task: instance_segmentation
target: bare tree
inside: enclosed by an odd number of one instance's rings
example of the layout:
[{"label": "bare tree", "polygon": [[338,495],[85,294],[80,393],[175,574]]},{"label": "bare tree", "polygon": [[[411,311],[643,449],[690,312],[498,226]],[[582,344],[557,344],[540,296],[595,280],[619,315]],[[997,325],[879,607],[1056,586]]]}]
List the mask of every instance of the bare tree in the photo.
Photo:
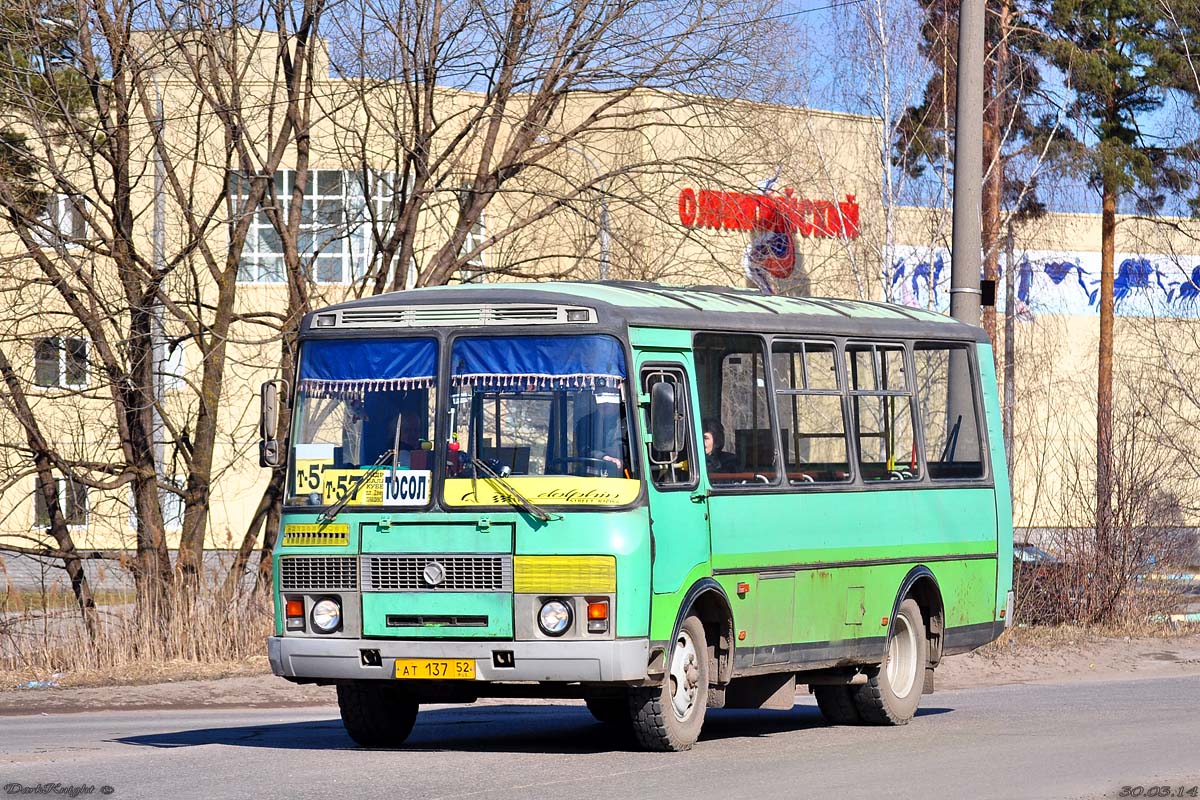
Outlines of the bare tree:
[{"label": "bare tree", "polygon": [[[673,209],[662,208],[663,183],[729,171],[719,152],[679,146],[679,139],[717,121],[727,132],[746,110],[738,101],[754,88],[760,98],[769,90],[765,56],[759,53],[765,5],[757,0],[710,0],[664,15],[661,6],[642,0],[615,4],[595,2],[483,4],[461,0],[354,0],[327,14],[324,31],[336,80],[310,104],[295,106],[297,169],[304,160],[336,164],[354,173],[359,204],[351,224],[367,231],[368,252],[353,278],[355,294],[505,277],[558,277],[606,272],[611,277],[642,272],[635,259],[620,261],[621,253],[634,253],[642,225],[634,217],[665,220]],[[269,213],[288,253],[289,305],[280,328],[283,376],[289,376],[295,362],[296,323],[314,298],[302,288],[311,281],[322,243],[298,247],[299,183],[286,213]],[[258,586],[267,584],[285,477],[276,470],[240,545],[238,569],[244,568],[261,532]],[[319,143],[306,132],[319,123],[327,136]],[[280,419],[281,435],[290,427],[290,409]]]},{"label": "bare tree", "polygon": [[[9,385],[28,443],[4,464],[11,485],[35,465],[48,501],[42,458],[53,474],[111,500],[128,491],[129,501],[108,503],[107,529],[124,530],[122,506],[133,512],[138,598],[149,610],[163,610],[176,573],[194,590],[202,561],[212,486],[226,467],[216,458],[223,436],[227,348],[242,330],[260,328],[273,339],[283,315],[239,308],[235,301],[241,255],[253,210],[270,194],[272,174],[303,132],[297,111],[312,80],[312,36],[324,7],[320,1],[294,6],[127,5],[95,0],[77,7],[78,17],[56,23],[71,28],[69,56],[37,61],[37,92],[20,73],[6,77],[4,114],[21,122],[35,182],[50,204],[32,208],[16,182],[0,174],[0,211],[23,256],[6,261],[0,288],[13,310],[0,342],[10,363],[26,362],[31,344],[78,342],[86,380],[61,383],[27,403],[38,377],[14,371]],[[181,348],[197,369],[167,378],[169,353]],[[57,116],[42,113],[45,106],[64,108],[83,84],[88,105]],[[172,566],[168,546],[168,523],[180,522],[178,563]],[[37,2],[9,4],[33,20],[42,10]],[[226,175],[245,175],[245,190],[231,196]]]}]

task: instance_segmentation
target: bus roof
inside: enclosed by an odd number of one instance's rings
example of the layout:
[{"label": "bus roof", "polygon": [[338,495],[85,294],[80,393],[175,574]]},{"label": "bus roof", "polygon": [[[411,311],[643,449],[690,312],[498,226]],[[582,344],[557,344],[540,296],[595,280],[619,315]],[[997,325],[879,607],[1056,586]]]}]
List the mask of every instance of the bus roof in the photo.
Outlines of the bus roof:
[{"label": "bus roof", "polygon": [[[560,281],[447,286],[416,289],[371,296],[322,309],[307,316],[300,330],[310,331],[315,316],[333,311],[369,312],[381,328],[389,327],[385,310],[419,306],[483,306],[503,304],[542,304],[594,307],[601,321],[632,326],[697,330],[824,333],[828,335],[955,339],[988,342],[986,332],[940,313],[894,304],[848,299],[806,298],[762,295],[753,290],[708,285],[674,286],[639,281],[568,282]],[[469,328],[473,323],[464,317],[460,326]],[[441,326],[451,321],[443,317]]]}]

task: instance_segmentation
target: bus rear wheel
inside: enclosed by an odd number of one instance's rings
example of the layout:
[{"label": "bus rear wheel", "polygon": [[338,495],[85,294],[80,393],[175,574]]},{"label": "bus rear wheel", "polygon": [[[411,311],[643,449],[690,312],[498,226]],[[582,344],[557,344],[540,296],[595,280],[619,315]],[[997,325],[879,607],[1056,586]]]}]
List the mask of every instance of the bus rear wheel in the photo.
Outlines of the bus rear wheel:
[{"label": "bus rear wheel", "polygon": [[659,751],[681,751],[690,749],[698,739],[704,718],[708,699],[709,671],[708,645],[702,623],[697,616],[688,616],[684,621],[672,645],[667,673],[660,687],[638,688],[630,691],[629,708],[633,732],[639,745],[645,749]]},{"label": "bus rear wheel", "polygon": [[856,705],[853,691],[854,687],[847,685],[814,685],[812,689],[820,712],[827,722],[834,725],[860,725],[862,720]]},{"label": "bus rear wheel", "polygon": [[407,691],[395,685],[379,681],[364,681],[360,682],[337,684],[338,704],[342,721],[347,732],[358,745],[369,748],[387,748],[400,746],[409,736],[414,726],[419,704]]},{"label": "bus rear wheel", "polygon": [[928,645],[923,617],[916,601],[907,597],[901,604],[893,621],[882,664],[870,676],[866,684],[853,687],[855,705],[864,723],[880,725],[905,725],[915,714],[922,694],[924,673],[928,660]]}]

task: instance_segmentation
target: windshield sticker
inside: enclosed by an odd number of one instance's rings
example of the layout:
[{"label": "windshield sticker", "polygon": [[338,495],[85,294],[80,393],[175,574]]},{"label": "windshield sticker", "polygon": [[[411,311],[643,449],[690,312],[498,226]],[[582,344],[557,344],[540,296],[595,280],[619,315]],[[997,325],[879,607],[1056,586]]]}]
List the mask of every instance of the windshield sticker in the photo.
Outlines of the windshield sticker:
[{"label": "windshield sticker", "polygon": [[[638,496],[640,484],[637,480],[613,478],[558,476],[515,476],[506,478],[507,482],[532,503],[540,505],[603,506],[620,506],[633,502]],[[468,478],[455,478],[445,480],[445,501],[448,506],[492,506],[519,503],[519,498],[512,497],[499,483],[483,478],[474,481]]]},{"label": "windshield sticker", "polygon": [[321,493],[323,506],[338,502],[344,492],[356,487],[346,505],[352,506],[423,506],[428,504],[432,482],[430,470],[398,470],[394,473],[386,468],[335,469],[331,461],[296,461],[295,484],[298,492]]}]

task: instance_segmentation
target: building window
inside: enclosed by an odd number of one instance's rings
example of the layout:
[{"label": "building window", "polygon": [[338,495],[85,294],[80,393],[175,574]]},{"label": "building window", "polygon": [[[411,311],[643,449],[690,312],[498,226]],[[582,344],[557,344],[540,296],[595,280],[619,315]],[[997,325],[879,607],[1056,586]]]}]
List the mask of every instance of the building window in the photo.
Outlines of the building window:
[{"label": "building window", "polygon": [[[370,193],[364,191],[363,175],[359,172],[339,170],[309,170],[305,184],[297,245],[300,257],[313,280],[323,283],[350,283],[363,277],[372,249],[371,223],[373,209],[375,219],[386,218],[393,192],[391,176],[381,173],[369,173]],[[283,283],[286,279],[282,241],[265,208],[271,199],[264,197],[263,204],[255,211],[239,264],[238,281],[253,283]],[[274,191],[282,222],[290,213],[297,172],[279,169],[274,175]],[[230,173],[228,189],[236,208],[243,205],[251,190],[251,180],[236,173]],[[375,209],[368,207],[368,193]]]},{"label": "building window", "polygon": [[89,230],[86,217],[84,213],[83,198],[59,194],[49,196],[41,216],[41,221],[45,228],[44,234],[40,237],[46,245],[65,244],[79,244],[88,238]]},{"label": "building window", "polygon": [[851,477],[844,421],[838,351],[832,343],[775,341],[772,350],[772,362],[777,404],[789,484],[799,486],[815,483],[848,481]]},{"label": "building window", "polygon": [[[460,252],[460,257],[465,257],[481,245],[486,237],[486,226],[484,214],[481,213],[479,218],[471,227],[467,234]],[[486,265],[483,251],[479,251],[467,260],[460,271],[460,276],[463,283],[469,283],[478,282],[486,270]]]},{"label": "building window", "polygon": [[917,408],[922,421],[927,468],[931,479],[971,479],[984,477],[981,434],[975,404],[975,375],[967,347],[935,344],[918,344],[913,351],[917,389]]},{"label": "building window", "polygon": [[[169,532],[178,532],[183,528],[184,504],[182,496],[176,492],[160,487],[158,493],[161,512],[163,517],[164,529]],[[131,487],[129,498],[129,528],[136,530],[138,522],[137,508]],[[184,482],[182,478],[160,478],[172,483],[178,489],[182,491],[184,487]]]},{"label": "building window", "polygon": [[[55,480],[59,506],[68,526],[85,527],[88,521],[88,494],[86,486],[73,481],[59,478]],[[35,502],[35,523],[37,527],[46,528],[50,527],[50,515],[40,486],[35,482],[34,492]]]},{"label": "building window", "polygon": [[847,348],[854,430],[857,441],[862,475],[864,481],[911,480],[920,478],[920,465],[914,432],[912,408],[912,387],[903,347],[852,343]]},{"label": "building window", "polygon": [[186,388],[186,365],[185,346],[183,341],[167,342],[164,346],[162,359],[159,364],[159,370],[162,387],[166,392]]},{"label": "building window", "polygon": [[88,340],[80,337],[43,337],[34,340],[34,384],[40,387],[69,388],[85,388],[88,382]]}]

